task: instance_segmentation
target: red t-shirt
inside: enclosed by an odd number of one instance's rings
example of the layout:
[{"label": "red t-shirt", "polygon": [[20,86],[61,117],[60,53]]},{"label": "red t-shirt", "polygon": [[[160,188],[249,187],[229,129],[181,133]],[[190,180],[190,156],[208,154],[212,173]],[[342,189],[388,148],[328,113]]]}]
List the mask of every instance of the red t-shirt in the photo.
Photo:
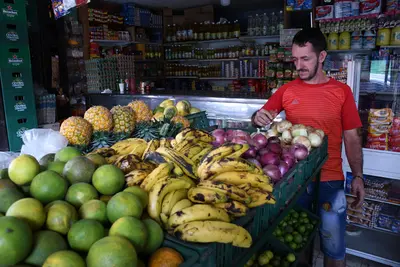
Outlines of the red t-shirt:
[{"label": "red t-shirt", "polygon": [[308,84],[299,79],[293,81],[282,86],[269,98],[267,103],[262,108],[266,110],[278,110],[278,112],[285,111],[287,120],[295,124],[302,124],[322,129],[328,137],[328,151],[329,157],[321,172],[321,181],[344,180],[342,165],[341,151],[343,131],[363,127],[357,110],[352,92],[349,86],[330,78],[328,82],[321,84]]}]

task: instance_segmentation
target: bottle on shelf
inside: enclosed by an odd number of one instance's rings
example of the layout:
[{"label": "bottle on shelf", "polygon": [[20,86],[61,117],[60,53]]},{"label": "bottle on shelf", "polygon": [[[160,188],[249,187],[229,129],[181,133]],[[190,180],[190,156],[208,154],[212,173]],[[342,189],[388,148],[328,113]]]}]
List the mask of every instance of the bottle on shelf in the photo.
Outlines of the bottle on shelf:
[{"label": "bottle on shelf", "polygon": [[261,20],[258,14],[256,14],[254,21],[255,34],[253,35],[260,36],[261,34],[261,30],[260,25],[261,27]]},{"label": "bottle on shelf", "polygon": [[196,21],[193,25],[193,40],[197,41],[198,39],[198,33],[199,31],[197,22]]},{"label": "bottle on shelf", "polygon": [[173,24],[171,31],[171,40],[172,42],[176,42],[177,40],[176,35],[177,37],[177,29],[176,24]]},{"label": "bottle on shelf", "polygon": [[238,20],[236,20],[234,21],[233,32],[233,38],[239,38],[240,36],[240,24]]},{"label": "bottle on shelf", "polygon": [[203,41],[204,39],[204,32],[205,28],[203,27],[206,26],[202,23],[201,22],[199,26],[198,39],[199,41]]},{"label": "bottle on shelf", "polygon": [[254,20],[252,16],[248,16],[248,24],[247,33],[249,36],[253,36],[254,34]]},{"label": "bottle on shelf", "polygon": [[276,35],[277,29],[278,20],[276,14],[275,16],[275,12],[272,12],[271,14],[270,33],[272,35]]},{"label": "bottle on shelf", "polygon": [[281,34],[280,33],[284,28],[284,15],[282,9],[279,13],[278,19],[278,23],[277,34]]},{"label": "bottle on shelf", "polygon": [[266,13],[263,14],[262,23],[262,35],[265,36],[269,35],[269,30],[268,26],[269,22],[269,19]]}]

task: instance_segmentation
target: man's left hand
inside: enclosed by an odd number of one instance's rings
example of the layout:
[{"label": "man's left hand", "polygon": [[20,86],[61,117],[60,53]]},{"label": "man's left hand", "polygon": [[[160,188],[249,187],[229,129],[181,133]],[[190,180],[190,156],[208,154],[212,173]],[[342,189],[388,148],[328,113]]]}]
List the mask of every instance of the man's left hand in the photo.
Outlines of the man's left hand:
[{"label": "man's left hand", "polygon": [[356,196],[356,200],[350,205],[354,208],[360,208],[364,200],[365,194],[364,186],[364,182],[361,177],[356,177],[352,180],[351,187],[351,193]]}]

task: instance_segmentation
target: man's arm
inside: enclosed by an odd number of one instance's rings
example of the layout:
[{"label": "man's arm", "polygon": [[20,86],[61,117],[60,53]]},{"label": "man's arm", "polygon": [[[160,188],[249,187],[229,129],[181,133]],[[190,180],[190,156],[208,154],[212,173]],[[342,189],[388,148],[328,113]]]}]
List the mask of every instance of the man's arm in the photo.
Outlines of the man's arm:
[{"label": "man's arm", "polygon": [[357,200],[353,204],[354,207],[358,207],[362,204],[365,195],[363,177],[362,179],[363,167],[363,155],[362,150],[361,137],[360,133],[361,129],[357,127],[356,129],[346,130],[344,132],[344,138],[345,150],[346,154],[353,176],[353,180],[351,186],[352,194],[357,195]]}]

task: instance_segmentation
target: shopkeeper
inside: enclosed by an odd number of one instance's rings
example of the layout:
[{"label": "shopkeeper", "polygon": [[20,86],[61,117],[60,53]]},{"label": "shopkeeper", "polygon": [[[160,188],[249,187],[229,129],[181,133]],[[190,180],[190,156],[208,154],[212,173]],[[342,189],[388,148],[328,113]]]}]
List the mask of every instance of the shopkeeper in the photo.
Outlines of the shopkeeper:
[{"label": "shopkeeper", "polygon": [[[299,74],[299,78],[279,88],[262,108],[253,115],[252,122],[258,126],[265,126],[271,123],[275,115],[284,110],[288,120],[294,124],[303,124],[322,129],[328,137],[328,160],[322,168],[319,196],[319,210],[322,222],[320,230],[321,249],[325,256],[324,261],[324,267],[337,266],[345,266],[345,250],[346,202],[344,190],[344,177],[342,169],[341,147],[343,136],[347,157],[354,177],[351,184],[352,192],[358,198],[352,205],[358,207],[362,204],[364,197],[364,185],[362,173],[362,166],[363,162],[360,129],[362,125],[351,89],[347,85],[326,76],[323,71],[323,64],[327,54],[326,50],[327,44],[324,36],[319,29],[312,28],[299,31],[293,39],[292,52],[294,63]],[[314,185],[313,182],[299,201],[309,209],[313,199],[312,192]]]}]

